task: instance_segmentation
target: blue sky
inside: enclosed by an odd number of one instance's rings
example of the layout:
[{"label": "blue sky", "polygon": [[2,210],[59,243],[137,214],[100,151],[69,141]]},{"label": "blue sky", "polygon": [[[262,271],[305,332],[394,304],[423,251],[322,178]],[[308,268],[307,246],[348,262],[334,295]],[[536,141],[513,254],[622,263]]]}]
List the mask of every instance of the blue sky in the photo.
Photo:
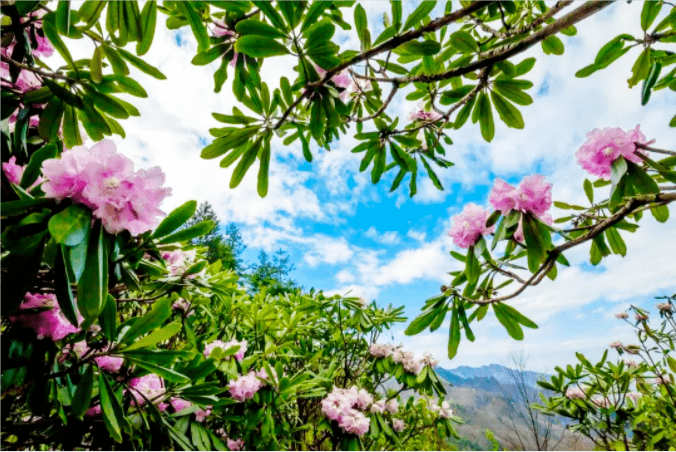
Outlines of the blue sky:
[{"label": "blue sky", "polygon": [[[534,104],[521,109],[527,126],[522,130],[509,129],[497,121],[495,139],[489,144],[482,140],[477,126],[470,123],[452,135],[454,145],[447,147],[447,157],[457,165],[439,173],[446,190],[439,193],[427,179],[419,187],[419,194],[410,200],[407,189],[388,193],[394,174],[389,174],[376,186],[371,185],[369,172],[358,172],[359,160],[348,151],[358,143],[349,134],[335,143],[330,152],[313,148],[314,163],[305,163],[298,141],[289,146],[274,141],[269,195],[261,200],[256,194],[254,169],[235,191],[227,188],[232,169],[219,169],[218,162],[199,159],[210,127],[216,127],[210,112],[229,113],[235,101],[226,84],[220,94],[214,94],[212,74],[218,63],[199,67],[190,65],[197,44],[188,30],[171,31],[164,28],[164,18],[158,21],[158,34],[146,59],[166,74],[169,80],[157,81],[140,73],[133,74],[151,94],[147,100],[130,99],[143,115],[123,122],[128,135],[124,140],[116,138],[118,148],[141,167],[162,166],[174,194],[165,206],[167,211],[190,199],[211,202],[223,223],[236,222],[250,246],[244,257],[253,262],[261,249],[271,253],[280,248],[290,253],[297,268],[292,275],[301,285],[378,300],[379,304],[405,305],[408,317],[413,318],[426,298],[437,294],[441,285],[450,282],[447,274],[459,265],[448,253],[454,247],[447,235],[451,217],[470,201],[484,206],[495,176],[517,183],[526,174],[541,173],[553,184],[554,200],[584,203],[581,185],[586,175],[573,158],[587,132],[597,127],[631,128],[640,123],[645,134],[664,148],[676,149],[676,134],[666,126],[674,112],[675,96],[665,90],[654,94],[648,107],[640,107],[638,87],[630,91],[625,83],[638,50],[631,51],[609,68],[585,79],[574,79],[573,73],[592,62],[598,49],[620,32],[639,33],[640,4],[617,3],[578,26],[578,36],[563,39],[566,49],[564,56],[545,56],[538,45],[514,61],[533,56],[539,60],[527,78],[533,82]],[[512,304],[541,325],[538,331],[527,331],[523,343],[512,341],[491,315],[478,325],[476,343],[463,342],[453,363],[445,358],[447,329],[410,338],[402,336],[403,327],[393,330],[394,339],[421,356],[424,351],[432,351],[445,367],[506,362],[508,351],[523,348],[530,357],[530,368],[543,371],[573,361],[576,350],[598,357],[610,340],[629,340],[632,332],[614,319],[613,313],[633,303],[653,308],[655,295],[673,292],[676,270],[668,255],[676,255],[674,214],[667,224],[657,224],[649,215],[636,235],[624,237],[630,247],[627,257],[611,256],[596,270],[587,265],[588,248],[574,250],[567,256],[573,265],[554,282],[545,281]],[[292,78],[293,60],[281,57],[265,60],[262,75],[274,89],[282,74]],[[371,24],[378,24],[389,5],[384,2],[363,2]],[[388,113],[405,117],[417,105],[404,101],[405,91],[389,106]],[[358,49],[355,34],[345,33],[338,37],[342,49]],[[94,50],[79,41],[73,45],[86,58]],[[404,13],[411,11],[418,2],[404,2]]]}]

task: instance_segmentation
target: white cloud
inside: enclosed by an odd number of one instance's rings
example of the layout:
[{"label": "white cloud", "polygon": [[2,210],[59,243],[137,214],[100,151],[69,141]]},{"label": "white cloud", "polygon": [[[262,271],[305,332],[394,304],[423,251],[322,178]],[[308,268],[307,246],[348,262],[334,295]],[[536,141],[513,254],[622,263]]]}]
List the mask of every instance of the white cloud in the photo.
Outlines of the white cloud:
[{"label": "white cloud", "polygon": [[397,231],[390,231],[380,232],[372,225],[363,235],[377,242],[388,245],[397,244],[401,242],[400,236]]}]

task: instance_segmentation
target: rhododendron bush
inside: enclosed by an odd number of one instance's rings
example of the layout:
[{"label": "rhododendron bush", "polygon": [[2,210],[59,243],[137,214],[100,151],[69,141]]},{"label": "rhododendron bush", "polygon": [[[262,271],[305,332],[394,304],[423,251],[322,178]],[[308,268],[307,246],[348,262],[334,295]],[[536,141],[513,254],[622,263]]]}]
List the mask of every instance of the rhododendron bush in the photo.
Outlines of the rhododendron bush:
[{"label": "rhododendron bush", "polygon": [[[597,364],[592,364],[583,354],[577,353],[579,363],[574,366],[556,367],[557,373],[548,381],[538,382],[542,387],[555,393],[538,409],[570,418],[570,428],[587,436],[600,448],[608,450],[672,450],[676,441],[676,430],[673,425],[676,414],[676,360],[673,355],[676,336],[675,306],[676,294],[669,297],[661,297],[654,314],[632,306],[632,319],[627,312],[618,313],[617,317],[632,326],[635,331],[635,343],[626,344],[616,341],[610,344],[619,359],[608,358],[608,350]],[[650,315],[658,318],[657,323]]]},{"label": "rhododendron bush", "polygon": [[[364,6],[354,2],[176,2],[40,1],[2,2],[1,64],[2,118],[2,446],[14,449],[354,449],[402,449],[418,443],[424,435],[452,436],[457,422],[435,370],[437,359],[378,340],[383,332],[403,320],[403,308],[381,308],[374,302],[298,290],[246,293],[234,272],[206,259],[206,249],[193,243],[214,229],[211,220],[186,226],[197,208],[192,200],[168,213],[161,205],[171,193],[161,168],[138,168],[108,136],[125,137],[124,120],[141,113],[120,94],[143,98],[149,95],[133,77],[138,70],[162,81],[166,75],[144,60],[161,17],[170,29],[189,29],[197,43],[196,66],[217,62],[213,90],[220,93],[227,78],[237,103],[228,114],[214,112],[213,141],[200,152],[203,159],[221,158],[220,167],[233,167],[229,188],[236,188],[256,162],[258,195],[267,196],[270,161],[278,146],[299,142],[306,160],[348,134],[359,142],[352,150],[375,185],[393,169],[392,192],[406,179],[411,197],[423,176],[443,190],[435,170],[453,171],[447,152],[454,132],[472,119],[488,143],[498,127],[525,128],[519,107],[533,103],[527,78],[537,59],[519,57],[525,50],[539,48],[547,55],[565,52],[560,35],[575,35],[575,25],[609,6],[601,2],[447,2],[440,17],[431,14],[437,2],[421,2],[409,15],[394,1],[377,34],[369,26]],[[428,299],[421,314],[407,326],[407,334],[438,330],[450,316],[449,359],[456,355],[462,336],[475,340],[471,327],[491,310],[513,339],[524,339],[523,328],[538,326],[506,303],[569,263],[563,253],[576,246],[587,246],[593,266],[610,254],[629,254],[623,236],[638,231],[644,214],[665,223],[676,194],[676,152],[661,148],[639,125],[627,131],[610,124],[590,131],[583,145],[569,152],[589,175],[582,188],[590,204],[585,207],[552,199],[552,182],[542,175],[530,175],[513,184],[496,178],[486,205],[468,204],[454,217],[450,235],[461,252],[450,252],[463,265],[439,296]],[[673,52],[662,45],[674,42],[676,10],[664,1],[639,5],[642,36],[621,35],[600,47],[595,62],[574,74],[583,79],[635,49],[629,88],[641,84],[637,102],[648,103],[653,92],[675,89]],[[623,406],[597,381],[582,382],[578,371],[553,384],[562,395],[551,408],[576,416],[581,407],[594,412]],[[674,387],[665,367],[653,363],[628,374],[648,406],[660,407]],[[283,55],[297,59],[292,78],[276,78],[272,58]],[[335,28],[355,29],[361,48],[341,50]],[[408,115],[391,111],[405,88],[406,100],[417,102]],[[91,57],[75,59],[67,44],[74,40],[91,50]],[[651,372],[663,382],[644,390],[639,378]],[[657,334],[646,326],[646,313],[636,312],[645,334]],[[640,349],[616,344],[614,348],[630,354]],[[554,219],[553,206],[572,213]],[[503,294],[514,281],[519,287]]]}]

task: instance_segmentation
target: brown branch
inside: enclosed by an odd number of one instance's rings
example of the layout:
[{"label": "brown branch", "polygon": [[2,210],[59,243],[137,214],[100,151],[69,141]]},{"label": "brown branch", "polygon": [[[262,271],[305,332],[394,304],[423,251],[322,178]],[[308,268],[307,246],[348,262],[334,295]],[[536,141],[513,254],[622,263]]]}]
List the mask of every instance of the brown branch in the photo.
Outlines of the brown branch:
[{"label": "brown branch", "polygon": [[54,79],[64,80],[73,83],[82,83],[79,81],[57,73],[52,73],[43,71],[27,65],[20,63],[4,55],[1,55],[1,60],[24,70],[27,70],[32,72],[43,77]]},{"label": "brown branch", "polygon": [[358,117],[350,116],[348,121],[358,122],[362,122],[370,120],[380,116],[387,107],[390,104],[399,88],[395,83],[392,88],[388,97],[378,110],[371,115],[364,117]]},{"label": "brown branch", "polygon": [[394,37],[375,47],[358,55],[326,72],[322,78],[318,81],[308,84],[305,91],[292,103],[282,115],[273,128],[277,129],[281,127],[293,110],[317,88],[322,86],[328,82],[332,77],[341,71],[358,63],[369,59],[379,54],[393,49],[407,42],[420,38],[426,33],[434,32],[442,28],[447,25],[474,13],[489,5],[493,1],[475,1],[467,7],[457,11],[448,14],[438,19],[433,20],[428,24],[416,30],[412,30]]},{"label": "brown branch", "polygon": [[456,295],[470,302],[481,305],[497,303],[511,299],[519,295],[529,286],[537,285],[546,275],[553,266],[557,258],[562,252],[588,241],[594,238],[621,221],[627,216],[636,211],[643,206],[653,203],[668,204],[676,200],[676,193],[660,193],[652,195],[640,195],[631,199],[622,207],[615,214],[591,228],[588,233],[556,247],[550,251],[546,260],[531,277],[527,280],[515,291],[511,294],[495,298],[479,300],[471,299],[458,294]]},{"label": "brown branch", "polygon": [[676,156],[676,152],[662,149],[655,148],[638,142],[635,142],[635,146],[640,149],[646,150],[652,152],[668,155]]},{"label": "brown branch", "polygon": [[456,68],[442,73],[430,75],[424,74],[414,76],[389,78],[385,77],[375,77],[370,80],[402,84],[414,82],[430,83],[460,76],[489,66],[523,52],[536,44],[566,28],[598,12],[611,4],[611,2],[601,1],[591,1],[584,4],[546,27],[518,42],[486,52],[479,56],[484,58],[460,68]]}]

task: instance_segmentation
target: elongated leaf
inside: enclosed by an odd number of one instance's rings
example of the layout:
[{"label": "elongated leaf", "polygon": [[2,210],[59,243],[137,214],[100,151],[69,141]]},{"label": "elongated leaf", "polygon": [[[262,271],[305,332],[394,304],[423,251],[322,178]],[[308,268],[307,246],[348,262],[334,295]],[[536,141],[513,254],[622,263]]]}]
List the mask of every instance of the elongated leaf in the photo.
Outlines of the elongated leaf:
[{"label": "elongated leaf", "polygon": [[457,31],[452,34],[450,38],[450,42],[452,46],[461,52],[467,54],[478,51],[478,45],[476,41],[471,34],[465,31]]},{"label": "elongated leaf", "polygon": [[120,353],[136,350],[142,348],[149,347],[166,340],[178,333],[181,329],[181,323],[172,323],[154,332],[141,339],[136,341],[124,349],[119,350]]},{"label": "elongated leaf", "polygon": [[452,311],[451,323],[449,332],[448,353],[448,358],[451,359],[457,354],[458,349],[461,339],[460,323],[459,318],[457,306],[455,301]]},{"label": "elongated leaf", "polygon": [[89,236],[85,266],[81,277],[78,282],[77,292],[78,296],[78,308],[87,321],[92,320],[97,318],[103,308],[103,304],[107,297],[108,291],[108,259],[103,227],[100,221],[97,221]]},{"label": "elongated leaf", "polygon": [[256,19],[247,19],[237,23],[235,29],[241,35],[254,35],[265,36],[273,38],[285,38],[286,36],[283,32],[278,29]]},{"label": "elongated leaf", "polygon": [[176,5],[186,18],[198,42],[198,52],[204,52],[210,47],[208,32],[198,12],[193,6],[193,2],[186,1],[176,2]]},{"label": "elongated leaf", "polygon": [[254,162],[262,144],[263,136],[261,136],[245,151],[241,159],[233,172],[230,183],[230,188],[236,188],[242,180],[247,171]]},{"label": "elongated leaf", "polygon": [[265,58],[280,55],[284,55],[289,53],[288,49],[285,46],[274,39],[267,37],[255,35],[246,35],[240,37],[235,44],[235,51],[256,58]]},{"label": "elongated leaf", "polygon": [[49,221],[48,226],[50,233],[56,242],[71,247],[80,244],[87,236],[91,221],[91,211],[87,208],[81,205],[71,205],[52,217]]},{"label": "elongated leaf", "polygon": [[66,104],[64,112],[62,129],[64,145],[69,149],[74,146],[83,144],[78,121],[77,109],[69,105]]},{"label": "elongated leaf", "polygon": [[465,273],[467,277],[468,284],[476,284],[481,274],[481,270],[479,262],[475,254],[474,249],[474,244],[468,250],[465,260]]},{"label": "elongated leaf", "polygon": [[418,334],[428,327],[437,317],[441,312],[441,308],[436,308],[426,312],[422,313],[412,321],[410,325],[406,328],[405,333],[406,335],[410,336]]},{"label": "elongated leaf", "polygon": [[260,157],[260,166],[258,176],[257,191],[260,197],[266,197],[268,190],[269,168],[270,162],[270,142],[267,138],[263,144],[262,151]]},{"label": "elongated leaf", "polygon": [[523,129],[525,125],[520,111],[504,98],[495,92],[491,92],[491,98],[502,121],[509,127],[519,129]]},{"label": "elongated leaf", "polygon": [[136,47],[136,53],[140,56],[144,55],[150,48],[154,37],[156,25],[157,8],[156,1],[146,1],[140,17],[141,23],[142,38],[138,43]]},{"label": "elongated leaf", "polygon": [[539,327],[532,321],[526,317],[514,308],[510,306],[500,303],[500,307],[503,312],[511,318],[517,322],[529,328],[536,329]]},{"label": "elongated leaf", "polygon": [[664,223],[668,220],[669,216],[669,210],[668,206],[664,205],[660,206],[654,205],[656,206],[651,206],[651,213],[655,219],[659,222]]},{"label": "elongated leaf", "polygon": [[75,418],[82,419],[91,402],[94,379],[93,364],[87,364],[78,384],[72,399],[71,409],[71,413]]},{"label": "elongated leaf", "polygon": [[177,383],[190,383],[192,380],[185,375],[168,368],[152,363],[129,357],[128,359],[133,362],[138,366],[150,372],[154,373],[163,378],[169,381]]},{"label": "elongated leaf", "polygon": [[493,306],[494,311],[499,322],[504,326],[508,333],[513,339],[518,340],[523,340],[524,336],[523,331],[518,322],[512,319],[505,307],[502,303],[495,303],[491,306]]},{"label": "elongated leaf", "polygon": [[67,260],[67,254],[64,252],[66,248],[62,245],[57,247],[57,253],[54,264],[54,288],[56,297],[61,311],[68,321],[75,327],[79,326],[76,302],[73,296],[71,288],[71,284],[75,282],[71,276],[71,272],[68,271],[69,262]]},{"label": "elongated leaf", "polygon": [[108,294],[102,311],[99,317],[99,323],[103,333],[109,341],[114,341],[117,337],[117,303],[112,295]]},{"label": "elongated leaf", "polygon": [[436,4],[436,1],[422,1],[419,5],[408,17],[403,27],[402,31],[408,30],[410,28],[414,27],[420,23],[424,17],[428,15],[434,8]]},{"label": "elongated leaf", "polygon": [[561,40],[556,36],[549,36],[542,41],[542,47],[545,54],[549,54],[562,55],[564,52],[564,46]]},{"label": "elongated leaf", "polygon": [[624,257],[627,250],[626,245],[623,240],[616,228],[613,227],[606,229],[605,234],[609,245],[611,249],[614,254],[618,254]]},{"label": "elongated leaf", "polygon": [[59,33],[63,35],[67,35],[69,31],[70,21],[70,1],[59,0],[56,12],[56,27]]},{"label": "elongated leaf", "polygon": [[[47,141],[55,142],[56,141],[62,118],[64,111],[64,103],[60,98],[54,97],[47,105],[40,118],[38,129],[40,137]],[[24,130],[26,129],[16,127],[18,128],[14,130]],[[23,132],[19,134],[23,137]],[[20,124],[17,120],[17,126]]]},{"label": "elongated leaf", "polygon": [[156,68],[150,65],[141,59],[137,57],[123,49],[117,48],[118,52],[123,58],[143,72],[163,81],[167,77]]},{"label": "elongated leaf", "polygon": [[55,158],[58,152],[56,144],[51,143],[44,146],[32,154],[29,162],[25,169],[21,179],[20,186],[25,189],[31,186],[38,178],[41,171],[42,163],[47,159]]},{"label": "elongated leaf", "polygon": [[43,19],[42,29],[45,35],[57,51],[69,64],[73,69],[77,71],[74,61],[68,49],[63,42],[57,32],[54,22],[56,20],[53,13],[48,13]]},{"label": "elongated leaf", "polygon": [[194,214],[197,208],[197,201],[189,201],[175,209],[162,221],[153,234],[152,237],[156,238],[163,237],[174,231],[185,224]]},{"label": "elongated leaf", "polygon": [[99,388],[101,400],[101,405],[104,422],[112,438],[117,442],[122,442],[121,426],[124,422],[123,412],[119,401],[103,372],[99,372]]},{"label": "elongated leaf", "polygon": [[482,137],[488,142],[492,141],[495,132],[491,105],[487,94],[482,92],[479,97],[475,109],[478,109],[478,120],[479,120]]},{"label": "elongated leaf", "polygon": [[216,223],[210,220],[205,220],[190,227],[179,231],[160,239],[158,243],[163,244],[187,241],[204,235],[212,231]]},{"label": "elongated leaf", "polygon": [[171,301],[167,298],[162,298],[153,304],[152,309],[142,317],[135,321],[120,340],[120,344],[126,344],[130,343],[136,339],[161,325],[171,316]]},{"label": "elongated leaf", "polygon": [[648,1],[643,3],[643,7],[641,13],[641,27],[643,31],[647,31],[652,24],[659,13],[662,7],[662,1]]},{"label": "elongated leaf", "polygon": [[90,75],[93,82],[98,84],[101,83],[103,77],[102,68],[102,60],[104,53],[104,46],[97,46],[94,51],[91,61],[90,66]]}]

